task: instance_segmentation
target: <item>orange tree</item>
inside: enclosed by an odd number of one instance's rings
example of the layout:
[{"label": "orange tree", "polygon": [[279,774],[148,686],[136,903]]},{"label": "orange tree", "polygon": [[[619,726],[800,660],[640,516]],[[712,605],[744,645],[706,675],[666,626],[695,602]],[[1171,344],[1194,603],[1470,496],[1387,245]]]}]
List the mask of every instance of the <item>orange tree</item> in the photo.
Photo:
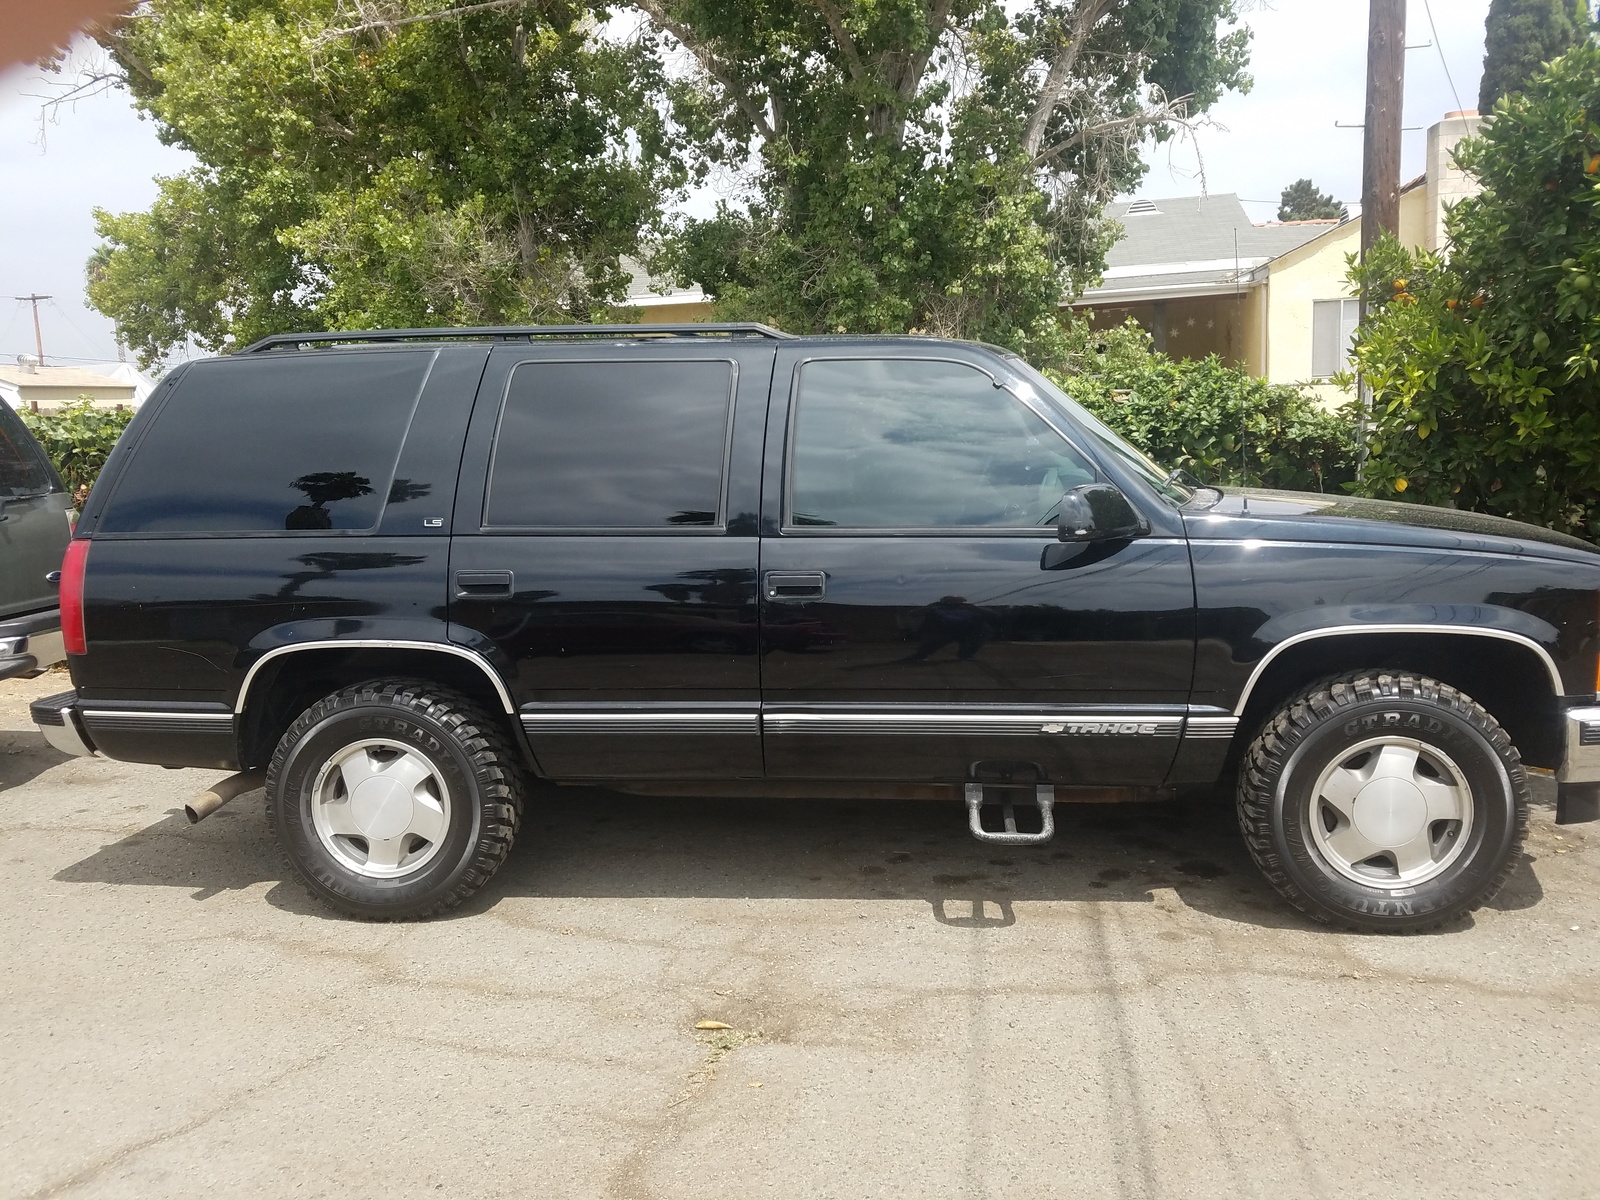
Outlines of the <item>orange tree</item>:
[{"label": "orange tree", "polygon": [[1518,94],[1500,99],[1481,136],[1458,146],[1457,161],[1483,185],[1483,192],[1454,206],[1446,220],[1452,250],[1448,260],[1383,240],[1351,274],[1368,303],[1369,318],[1353,344],[1355,367],[1374,397],[1367,469],[1359,488],[1367,494],[1486,511],[1600,539],[1600,47],[1586,42],[1550,64]]}]

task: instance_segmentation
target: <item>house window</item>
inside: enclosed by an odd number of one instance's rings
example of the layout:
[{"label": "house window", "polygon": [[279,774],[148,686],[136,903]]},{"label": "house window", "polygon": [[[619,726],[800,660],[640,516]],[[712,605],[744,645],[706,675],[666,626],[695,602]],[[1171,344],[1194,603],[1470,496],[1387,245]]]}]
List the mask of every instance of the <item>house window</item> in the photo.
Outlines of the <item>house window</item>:
[{"label": "house window", "polygon": [[1359,315],[1359,302],[1354,299],[1318,301],[1313,302],[1313,350],[1312,375],[1316,378],[1328,378],[1342,370],[1348,358]]}]

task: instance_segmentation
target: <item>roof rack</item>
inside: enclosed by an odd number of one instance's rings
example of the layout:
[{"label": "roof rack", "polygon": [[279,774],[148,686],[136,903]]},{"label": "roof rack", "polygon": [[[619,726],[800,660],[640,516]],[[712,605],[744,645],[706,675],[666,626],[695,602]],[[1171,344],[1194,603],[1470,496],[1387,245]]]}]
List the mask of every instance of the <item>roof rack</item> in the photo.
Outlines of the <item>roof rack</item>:
[{"label": "roof rack", "polygon": [[773,339],[789,339],[797,336],[755,322],[709,323],[617,324],[514,326],[382,330],[358,332],[290,333],[267,336],[235,352],[249,354],[279,349],[334,344],[385,343],[410,341],[477,340],[519,341],[540,338],[562,339],[614,337],[757,337]]}]

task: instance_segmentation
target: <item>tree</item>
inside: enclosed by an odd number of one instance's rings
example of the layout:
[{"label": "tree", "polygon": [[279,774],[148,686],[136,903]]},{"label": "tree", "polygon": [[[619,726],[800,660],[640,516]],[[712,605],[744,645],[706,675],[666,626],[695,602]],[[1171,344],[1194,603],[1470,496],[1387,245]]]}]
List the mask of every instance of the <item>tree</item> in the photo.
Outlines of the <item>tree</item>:
[{"label": "tree", "polygon": [[1348,215],[1346,207],[1338,202],[1333,197],[1318,190],[1310,179],[1302,178],[1282,190],[1277,216],[1279,221],[1292,221],[1331,219],[1344,220]]},{"label": "tree", "polygon": [[146,365],[188,339],[214,350],[289,329],[583,320],[624,295],[629,277],[620,262],[659,213],[662,198],[691,178],[668,115],[673,86],[663,77],[656,39],[646,30],[627,40],[599,36],[606,9],[574,2],[481,4],[443,16],[409,0],[361,4],[355,21],[342,0],[149,0],[99,36],[116,66],[115,77],[168,141],[193,151],[200,166],[160,183],[160,196],[145,213],[95,215],[104,244],[89,264],[88,294]]},{"label": "tree", "polygon": [[1592,25],[1587,0],[1491,0],[1486,20],[1486,48],[1478,109],[1489,114],[1500,97],[1520,90],[1533,74],[1586,36]]},{"label": "tree", "polygon": [[1370,319],[1356,337],[1352,356],[1375,402],[1368,464],[1362,486],[1367,494],[1469,508],[1535,522],[1600,540],[1600,155],[1600,46],[1585,41],[1529,79],[1520,93],[1502,98],[1482,134],[1457,146],[1456,159],[1484,188],[1451,208],[1446,219],[1452,257],[1408,253],[1391,239],[1380,242],[1353,276],[1369,305]]},{"label": "tree", "polygon": [[723,204],[713,219],[684,222],[656,261],[686,282],[699,282],[716,300],[720,316],[765,318],[797,330],[906,331],[984,338],[1048,360],[1059,331],[1059,301],[1097,279],[1116,229],[1100,215],[1105,202],[1142,178],[1141,145],[1191,123],[1228,88],[1246,88],[1247,30],[1226,28],[1236,15],[1233,0],[1033,0],[1013,5],[968,0],[637,0],[657,26],[687,48],[697,66],[702,120],[720,132],[708,151],[726,166],[750,168],[746,205]]}]

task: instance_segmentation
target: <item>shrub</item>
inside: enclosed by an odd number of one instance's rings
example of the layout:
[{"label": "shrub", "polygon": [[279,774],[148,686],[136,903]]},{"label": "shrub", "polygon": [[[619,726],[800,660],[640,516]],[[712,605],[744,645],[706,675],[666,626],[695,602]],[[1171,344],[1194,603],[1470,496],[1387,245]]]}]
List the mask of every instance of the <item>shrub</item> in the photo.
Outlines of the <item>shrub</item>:
[{"label": "shrub", "polygon": [[1360,489],[1367,494],[1485,511],[1600,539],[1600,47],[1585,42],[1527,81],[1524,92],[1500,100],[1481,137],[1461,142],[1456,160],[1484,186],[1481,194],[1453,206],[1447,218],[1451,258],[1409,253],[1391,240],[1382,241],[1351,274],[1368,303],[1369,316],[1354,345],[1354,363],[1373,394],[1370,458]]},{"label": "shrub", "polygon": [[1152,350],[1149,335],[1131,320],[1121,326],[1093,332],[1080,322],[1074,332],[1074,349],[1066,370],[1050,372],[1064,390],[1164,467],[1186,469],[1202,482],[1310,491],[1340,490],[1354,479],[1356,434],[1349,411],[1326,412],[1298,388],[1267,383],[1212,356],[1202,360],[1175,360]]},{"label": "shrub", "polygon": [[86,495],[98,476],[115,444],[133,416],[132,410],[125,408],[109,410],[94,407],[89,397],[81,395],[77,401],[55,412],[39,413],[24,410],[20,415],[41,444],[71,493],[75,496]]}]

